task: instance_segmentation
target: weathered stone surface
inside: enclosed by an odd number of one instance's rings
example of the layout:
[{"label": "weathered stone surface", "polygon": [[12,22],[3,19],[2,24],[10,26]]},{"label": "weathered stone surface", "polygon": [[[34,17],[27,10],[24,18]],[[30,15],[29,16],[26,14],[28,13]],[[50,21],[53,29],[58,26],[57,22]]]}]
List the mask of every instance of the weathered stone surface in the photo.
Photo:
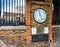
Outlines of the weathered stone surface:
[{"label": "weathered stone surface", "polygon": [[60,47],[60,27],[56,27],[54,28],[53,29],[53,47]]}]

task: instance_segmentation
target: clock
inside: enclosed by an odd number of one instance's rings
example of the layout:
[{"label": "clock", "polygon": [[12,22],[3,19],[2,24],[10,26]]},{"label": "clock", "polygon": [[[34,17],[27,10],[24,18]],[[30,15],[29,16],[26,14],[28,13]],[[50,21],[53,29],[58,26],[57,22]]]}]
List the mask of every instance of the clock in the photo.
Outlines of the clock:
[{"label": "clock", "polygon": [[47,15],[45,10],[41,9],[38,9],[34,11],[33,16],[34,20],[39,23],[42,23],[46,21]]}]

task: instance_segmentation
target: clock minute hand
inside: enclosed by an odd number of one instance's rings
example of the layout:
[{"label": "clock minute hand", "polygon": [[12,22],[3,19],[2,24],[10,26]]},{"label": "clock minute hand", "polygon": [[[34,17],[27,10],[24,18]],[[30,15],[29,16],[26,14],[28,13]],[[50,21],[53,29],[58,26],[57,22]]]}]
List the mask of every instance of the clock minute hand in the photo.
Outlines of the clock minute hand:
[{"label": "clock minute hand", "polygon": [[40,12],[39,13],[39,14],[41,18],[42,19],[43,19]]}]

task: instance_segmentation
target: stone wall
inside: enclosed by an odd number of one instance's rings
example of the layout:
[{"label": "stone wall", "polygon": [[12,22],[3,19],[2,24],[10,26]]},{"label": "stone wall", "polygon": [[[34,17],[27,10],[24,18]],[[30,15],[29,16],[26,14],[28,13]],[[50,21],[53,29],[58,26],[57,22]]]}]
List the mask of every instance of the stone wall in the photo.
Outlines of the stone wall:
[{"label": "stone wall", "polygon": [[54,28],[53,29],[53,47],[60,47],[60,27],[56,27]]}]

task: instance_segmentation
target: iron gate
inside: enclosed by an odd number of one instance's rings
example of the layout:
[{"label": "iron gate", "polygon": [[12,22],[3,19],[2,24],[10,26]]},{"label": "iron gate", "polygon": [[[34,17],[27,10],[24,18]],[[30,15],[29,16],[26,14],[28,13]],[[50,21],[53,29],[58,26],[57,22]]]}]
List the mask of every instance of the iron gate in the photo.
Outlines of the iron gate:
[{"label": "iron gate", "polygon": [[12,26],[25,25],[25,0],[0,0],[1,1],[0,8],[1,8],[0,11],[1,11],[0,14],[1,14],[0,19],[0,26]]}]

